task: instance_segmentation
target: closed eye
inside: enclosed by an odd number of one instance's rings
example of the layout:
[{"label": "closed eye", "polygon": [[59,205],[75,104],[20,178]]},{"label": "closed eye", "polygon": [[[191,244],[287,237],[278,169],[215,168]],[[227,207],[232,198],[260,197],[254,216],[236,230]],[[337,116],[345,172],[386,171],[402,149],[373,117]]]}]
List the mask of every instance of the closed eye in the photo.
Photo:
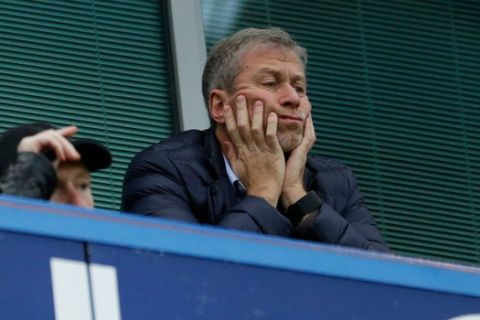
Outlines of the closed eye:
[{"label": "closed eye", "polygon": [[268,87],[272,87],[272,88],[277,86],[277,82],[273,80],[269,80],[267,81],[263,81],[262,84],[263,86]]}]

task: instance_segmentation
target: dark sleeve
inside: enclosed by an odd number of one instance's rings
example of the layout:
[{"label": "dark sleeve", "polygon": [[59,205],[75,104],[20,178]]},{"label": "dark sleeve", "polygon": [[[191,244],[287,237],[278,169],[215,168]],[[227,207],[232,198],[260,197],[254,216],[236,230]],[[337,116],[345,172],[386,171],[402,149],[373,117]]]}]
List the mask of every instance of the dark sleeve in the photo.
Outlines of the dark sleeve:
[{"label": "dark sleeve", "polygon": [[[295,231],[295,233],[307,239],[369,250],[386,252],[390,252],[381,235],[358,187],[355,176],[349,168],[344,167],[345,169],[342,175],[338,175],[339,180],[342,176],[345,180],[341,183],[346,187],[336,189],[336,194],[331,197],[332,201],[327,200],[318,211],[312,213],[302,221]],[[337,212],[332,206],[337,205],[342,202],[340,199],[344,199],[344,205],[338,206]],[[321,194],[323,193],[318,190],[314,190]]]},{"label": "dark sleeve", "polygon": [[253,196],[247,196],[238,203],[230,210],[225,214],[224,218],[220,221],[219,225],[227,228],[282,236],[288,236],[292,230],[292,226],[289,220],[276,209],[269,204],[265,199]]},{"label": "dark sleeve", "polygon": [[[205,186],[199,186],[197,194],[187,189],[184,176],[186,171],[179,172],[178,161],[173,160],[164,155],[160,157],[154,152],[146,151],[132,161],[126,173],[123,190],[122,203],[122,210],[130,212],[178,220],[191,223],[211,224],[221,226],[225,228],[279,235],[287,235],[291,234],[292,224],[265,200],[261,198],[250,196],[245,197],[244,199],[223,212],[217,212],[215,217],[211,207],[222,206],[218,203],[206,203],[214,198],[223,203],[226,193],[225,186],[219,186],[216,192],[220,193],[214,197],[208,194],[201,194],[209,192]],[[203,174],[201,169],[193,168],[189,176],[195,176],[189,183],[203,183],[197,176]],[[192,209],[202,213],[196,216]],[[189,169],[182,166],[182,170]]]},{"label": "dark sleeve", "polygon": [[44,155],[30,152],[20,152],[14,161],[7,169],[0,180],[0,188],[2,193],[11,195],[15,195],[33,198],[49,200],[54,191],[57,181],[56,171],[48,159]]}]

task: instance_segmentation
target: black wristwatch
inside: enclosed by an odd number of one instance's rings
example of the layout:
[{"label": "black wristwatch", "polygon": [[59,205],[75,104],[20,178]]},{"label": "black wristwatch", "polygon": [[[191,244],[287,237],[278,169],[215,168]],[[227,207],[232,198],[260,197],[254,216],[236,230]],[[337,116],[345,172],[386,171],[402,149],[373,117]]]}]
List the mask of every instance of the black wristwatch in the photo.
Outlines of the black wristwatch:
[{"label": "black wristwatch", "polygon": [[307,194],[297,201],[289,206],[286,213],[287,217],[291,222],[294,227],[302,220],[304,216],[313,211],[321,208],[323,201],[314,191],[307,192]]}]

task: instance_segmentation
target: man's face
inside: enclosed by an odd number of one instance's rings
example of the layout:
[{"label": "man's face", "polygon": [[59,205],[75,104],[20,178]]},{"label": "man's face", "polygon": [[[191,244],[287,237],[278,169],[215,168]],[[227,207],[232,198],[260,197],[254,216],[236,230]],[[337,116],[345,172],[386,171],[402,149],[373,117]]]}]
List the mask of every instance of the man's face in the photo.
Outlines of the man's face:
[{"label": "man's face", "polygon": [[264,103],[264,128],[266,124],[269,112],[276,112],[278,120],[277,136],[284,152],[290,152],[302,142],[305,122],[311,111],[311,105],[306,94],[306,81],[303,66],[295,53],[289,50],[274,48],[265,48],[250,51],[243,56],[242,68],[235,81],[235,89],[233,94],[229,96],[227,103],[235,107],[235,100],[238,95],[244,95],[247,100],[250,119],[252,119],[254,102],[258,100]]},{"label": "man's face", "polygon": [[58,181],[56,189],[50,199],[55,202],[70,204],[86,208],[94,208],[94,202],[90,186],[91,180],[90,173],[83,163],[79,162],[63,162],[58,165],[57,172]]}]

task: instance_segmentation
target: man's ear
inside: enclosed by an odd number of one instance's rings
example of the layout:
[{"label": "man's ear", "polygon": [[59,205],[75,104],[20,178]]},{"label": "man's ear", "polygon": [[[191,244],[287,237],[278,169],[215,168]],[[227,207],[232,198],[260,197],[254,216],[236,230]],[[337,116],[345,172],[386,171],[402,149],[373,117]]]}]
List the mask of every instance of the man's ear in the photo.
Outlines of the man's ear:
[{"label": "man's ear", "polygon": [[209,109],[211,117],[216,123],[223,123],[225,122],[224,115],[224,106],[226,103],[228,96],[227,92],[224,90],[217,89],[213,89],[210,93],[209,98]]}]

